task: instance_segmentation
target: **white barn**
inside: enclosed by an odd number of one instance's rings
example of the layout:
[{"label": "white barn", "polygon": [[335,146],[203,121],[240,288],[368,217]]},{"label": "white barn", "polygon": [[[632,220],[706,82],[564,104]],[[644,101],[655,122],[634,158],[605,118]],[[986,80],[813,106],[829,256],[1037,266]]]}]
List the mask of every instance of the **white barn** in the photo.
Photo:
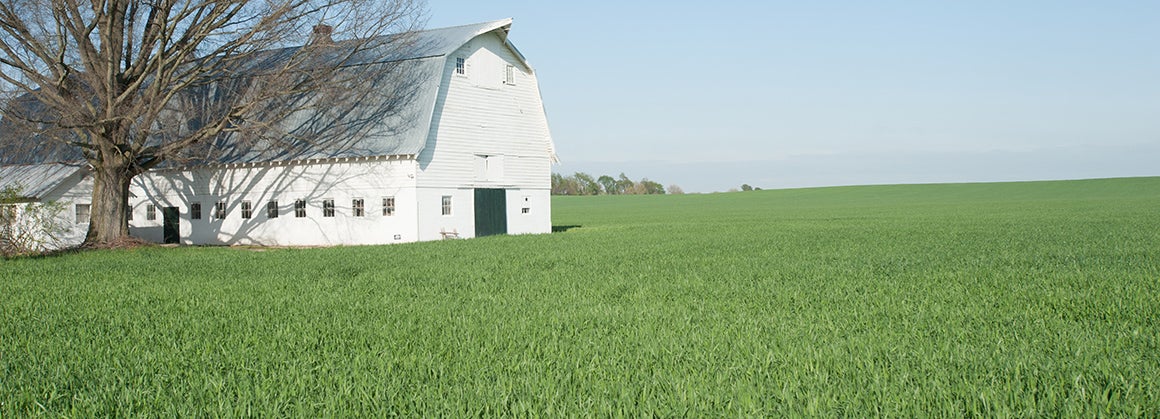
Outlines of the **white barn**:
[{"label": "white barn", "polygon": [[[550,166],[556,159],[535,72],[507,37],[513,21],[507,20],[421,31],[413,53],[393,59],[404,61],[416,73],[417,94],[404,111],[377,123],[384,127],[348,142],[350,148],[298,155],[289,159],[235,159],[194,166],[153,169],[136,177],[130,187],[131,235],[159,243],[230,245],[336,245],[397,243],[501,234],[550,233]],[[91,187],[83,169],[61,165],[73,171],[67,176],[54,176],[58,184],[38,187],[58,191],[44,199],[58,199],[77,211],[68,213],[82,237],[87,228],[81,216]]]}]

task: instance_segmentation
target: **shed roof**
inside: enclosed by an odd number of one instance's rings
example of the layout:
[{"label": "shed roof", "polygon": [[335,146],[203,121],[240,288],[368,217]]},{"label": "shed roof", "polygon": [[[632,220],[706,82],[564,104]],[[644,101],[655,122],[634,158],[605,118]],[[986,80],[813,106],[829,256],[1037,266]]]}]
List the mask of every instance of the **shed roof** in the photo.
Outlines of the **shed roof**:
[{"label": "shed roof", "polygon": [[86,170],[84,166],[75,164],[53,163],[45,164],[0,166],[0,190],[11,188],[17,188],[19,198],[30,200],[41,200],[50,192],[62,184],[65,180],[81,171]]}]

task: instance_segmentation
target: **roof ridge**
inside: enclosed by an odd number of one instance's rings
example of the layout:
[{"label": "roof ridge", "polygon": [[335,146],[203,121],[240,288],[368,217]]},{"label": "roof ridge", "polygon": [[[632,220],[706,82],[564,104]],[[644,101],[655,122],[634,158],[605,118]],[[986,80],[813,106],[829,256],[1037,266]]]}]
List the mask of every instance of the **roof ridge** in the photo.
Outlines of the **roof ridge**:
[{"label": "roof ridge", "polygon": [[492,24],[496,24],[501,22],[505,22],[511,24],[514,18],[505,18],[503,19],[466,24],[434,28],[428,28],[420,29],[419,32],[432,31],[448,29],[455,29],[468,27],[475,26],[479,26]]}]

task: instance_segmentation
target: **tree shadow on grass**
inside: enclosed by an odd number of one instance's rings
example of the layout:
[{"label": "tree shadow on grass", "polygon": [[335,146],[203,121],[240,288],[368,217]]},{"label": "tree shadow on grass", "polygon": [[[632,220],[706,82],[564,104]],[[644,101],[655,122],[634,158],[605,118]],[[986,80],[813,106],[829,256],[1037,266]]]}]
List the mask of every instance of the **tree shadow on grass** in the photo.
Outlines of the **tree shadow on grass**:
[{"label": "tree shadow on grass", "polygon": [[81,245],[65,247],[57,249],[35,252],[6,255],[0,254],[0,260],[37,259],[47,259],[61,257],[68,255],[80,253],[91,250],[123,250],[140,248],[145,247],[157,247],[157,244],[138,238],[130,236],[110,242],[97,245]]}]

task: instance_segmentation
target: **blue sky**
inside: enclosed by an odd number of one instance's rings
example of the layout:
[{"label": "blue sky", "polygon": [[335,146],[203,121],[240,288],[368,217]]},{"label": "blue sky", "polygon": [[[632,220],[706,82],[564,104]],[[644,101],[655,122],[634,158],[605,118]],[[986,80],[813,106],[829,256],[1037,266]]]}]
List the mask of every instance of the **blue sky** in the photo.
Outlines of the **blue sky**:
[{"label": "blue sky", "polygon": [[514,17],[511,39],[536,68],[561,164],[554,171],[645,177],[696,192],[724,191],[744,183],[766,188],[888,183],[965,182],[1160,175],[1160,2],[1130,1],[813,2],[791,1],[636,2],[624,1],[547,2],[503,0],[485,2],[429,0],[428,27],[451,26]]}]

